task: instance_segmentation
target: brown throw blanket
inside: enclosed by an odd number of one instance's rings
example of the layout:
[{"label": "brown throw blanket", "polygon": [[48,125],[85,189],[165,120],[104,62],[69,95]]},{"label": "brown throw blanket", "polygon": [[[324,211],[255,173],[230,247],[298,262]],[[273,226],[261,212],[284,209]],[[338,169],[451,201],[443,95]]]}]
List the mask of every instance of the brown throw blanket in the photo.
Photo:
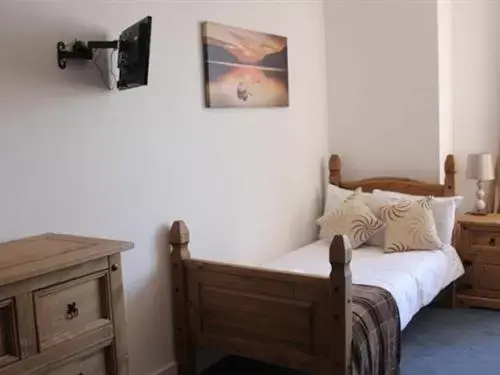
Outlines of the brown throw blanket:
[{"label": "brown throw blanket", "polygon": [[399,311],[396,302],[390,293],[384,289],[372,286],[358,285],[353,285],[353,302],[352,306],[353,318],[352,363],[354,375],[398,375],[401,353],[401,335]]}]

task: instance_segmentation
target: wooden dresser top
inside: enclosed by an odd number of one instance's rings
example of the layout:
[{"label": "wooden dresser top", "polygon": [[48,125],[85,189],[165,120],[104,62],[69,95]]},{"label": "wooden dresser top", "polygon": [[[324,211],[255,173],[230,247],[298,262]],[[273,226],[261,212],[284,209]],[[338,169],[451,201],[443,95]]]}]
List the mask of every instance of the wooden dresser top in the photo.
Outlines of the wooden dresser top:
[{"label": "wooden dresser top", "polygon": [[134,244],[130,242],[96,238],[50,233],[33,236],[7,242],[0,244],[0,286],[39,275],[107,256],[133,248]]},{"label": "wooden dresser top", "polygon": [[500,224],[500,214],[475,215],[469,214],[461,214],[457,216],[457,221],[461,223],[474,224],[474,225],[499,226]]}]

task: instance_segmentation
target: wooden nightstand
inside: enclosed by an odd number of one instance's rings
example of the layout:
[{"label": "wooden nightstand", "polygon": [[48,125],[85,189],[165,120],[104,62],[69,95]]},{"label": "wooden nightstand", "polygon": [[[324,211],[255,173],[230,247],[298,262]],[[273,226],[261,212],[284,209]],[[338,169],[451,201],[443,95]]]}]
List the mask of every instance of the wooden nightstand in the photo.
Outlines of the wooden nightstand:
[{"label": "wooden nightstand", "polygon": [[500,214],[490,214],[485,216],[466,215],[458,215],[457,222],[459,226],[459,235],[457,239],[457,248],[465,268],[465,274],[458,282],[456,299],[458,306],[467,307],[480,307],[496,309],[500,309]]}]

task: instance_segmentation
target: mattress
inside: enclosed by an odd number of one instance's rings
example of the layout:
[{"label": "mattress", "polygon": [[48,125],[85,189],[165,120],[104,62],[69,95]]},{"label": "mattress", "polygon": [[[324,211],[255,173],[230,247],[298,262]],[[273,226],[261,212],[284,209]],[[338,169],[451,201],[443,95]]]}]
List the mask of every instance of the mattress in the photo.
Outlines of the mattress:
[{"label": "mattress", "polygon": [[[444,249],[429,251],[416,251],[386,254],[379,247],[362,247],[352,251],[352,260],[351,264],[352,280],[354,284],[377,286],[387,290],[394,298],[399,310],[401,322],[401,329],[404,329],[419,310],[430,303],[439,293],[443,289],[464,274],[464,268],[455,248],[447,245]],[[321,276],[328,276],[330,272],[330,265],[328,261],[330,241],[320,240],[259,265],[264,268]]]}]

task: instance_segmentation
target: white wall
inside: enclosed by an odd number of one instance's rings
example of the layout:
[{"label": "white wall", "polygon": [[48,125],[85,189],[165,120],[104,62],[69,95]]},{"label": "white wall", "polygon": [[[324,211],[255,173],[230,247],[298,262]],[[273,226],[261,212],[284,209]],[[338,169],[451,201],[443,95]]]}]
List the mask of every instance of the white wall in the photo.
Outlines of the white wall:
[{"label": "white wall", "polygon": [[453,28],[453,93],[454,149],[457,158],[459,171],[457,180],[459,191],[466,197],[460,209],[470,210],[474,203],[475,181],[465,180],[465,166],[467,154],[478,152],[491,152],[498,156],[500,137],[500,47],[499,41],[500,31],[500,0],[495,0],[454,1],[452,6]]},{"label": "white wall", "polygon": [[407,175],[432,180],[442,179],[443,162],[448,152],[455,155],[457,167],[457,192],[465,197],[461,211],[470,210],[474,202],[475,182],[464,179],[467,153],[490,152],[498,156],[500,137],[500,47],[498,40],[500,33],[500,0],[441,1],[385,0],[376,1],[354,0],[338,0],[326,3],[326,22],[328,54],[329,125],[330,129],[329,142],[330,151],[342,154],[347,178],[381,175]]},{"label": "white wall", "polygon": [[340,153],[343,157],[346,178],[352,178],[382,175],[409,176],[433,181],[438,179],[440,168],[439,142],[438,57],[437,6],[436,1],[388,0],[369,1],[363,0],[337,0],[325,2],[328,52],[328,73],[329,143],[330,151]]},{"label": "white wall", "polygon": [[445,172],[443,167],[447,154],[454,154],[454,132],[453,109],[453,35],[452,0],[439,0],[437,4],[438,28],[438,43],[439,91],[439,138],[440,174],[440,181],[444,181]]},{"label": "white wall", "polygon": [[[135,241],[136,248],[123,256],[132,375],[147,375],[168,366],[173,359],[171,334],[166,239],[165,228],[175,219],[185,219],[192,230],[192,252],[194,256],[240,261],[256,261],[302,245],[313,238],[322,190],[322,163],[327,151],[325,51],[323,4],[317,1],[243,2],[207,1],[114,3],[101,0],[84,1],[24,2],[2,0],[0,7],[0,167],[0,241],[50,231],[109,237]],[[199,21],[208,20],[289,36],[290,107],[282,109],[207,110],[203,107]],[[119,93],[106,91],[95,68],[73,65],[62,72],[56,65],[56,42],[60,40],[115,38],[120,30],[148,14],[153,15],[153,38],[149,87]]]}]

